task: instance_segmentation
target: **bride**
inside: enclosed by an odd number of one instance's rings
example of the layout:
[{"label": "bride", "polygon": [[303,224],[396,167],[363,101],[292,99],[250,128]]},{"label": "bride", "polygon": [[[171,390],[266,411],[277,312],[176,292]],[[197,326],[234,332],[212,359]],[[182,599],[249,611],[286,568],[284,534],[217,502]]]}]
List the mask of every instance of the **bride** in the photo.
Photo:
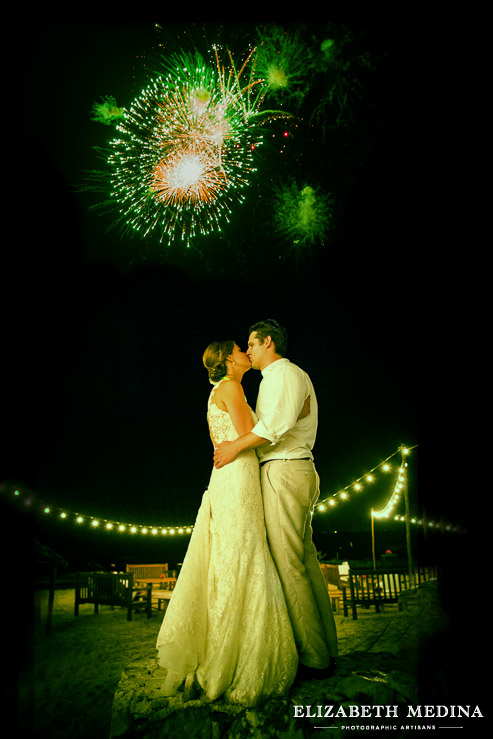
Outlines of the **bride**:
[{"label": "bride", "polygon": [[[168,671],[161,689],[167,695],[174,695],[185,681],[187,694],[191,685],[202,692],[208,701],[222,697],[230,702],[251,706],[266,698],[285,694],[295,678],[298,662],[296,647],[279,579],[268,548],[265,531],[258,461],[254,450],[242,452],[234,462],[219,469],[213,468],[208,488],[204,494],[181,571],[167,609],[157,640],[159,663]],[[247,404],[241,383],[244,374],[251,366],[249,359],[233,341],[211,343],[204,352],[203,361],[213,387],[208,400],[208,420],[211,439],[215,446],[225,440],[231,440],[251,430],[256,416]]]}]

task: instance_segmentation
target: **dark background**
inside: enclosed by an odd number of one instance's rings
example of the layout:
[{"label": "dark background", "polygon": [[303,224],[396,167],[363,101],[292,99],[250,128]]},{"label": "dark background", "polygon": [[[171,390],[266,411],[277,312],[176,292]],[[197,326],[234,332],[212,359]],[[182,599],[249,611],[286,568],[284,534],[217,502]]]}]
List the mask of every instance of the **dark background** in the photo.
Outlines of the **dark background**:
[{"label": "dark background", "polygon": [[[142,22],[33,22],[32,14],[14,29],[5,78],[4,223],[2,286],[3,439],[0,478],[3,561],[21,575],[24,612],[30,612],[29,573],[41,571],[35,541],[65,556],[70,570],[130,562],[181,562],[189,540],[122,536],[73,524],[73,512],[136,524],[192,524],[213,464],[205,414],[210,387],[200,358],[211,340],[231,337],[244,346],[251,322],[273,316],[287,326],[290,338],[288,356],[311,374],[319,398],[320,420],[315,455],[324,498],[332,495],[394,452],[401,444],[416,445],[409,460],[409,491],[413,513],[462,527],[460,535],[413,529],[413,558],[440,564],[439,591],[451,624],[424,649],[422,684],[440,693],[444,671],[448,702],[481,704],[488,662],[485,601],[488,591],[490,555],[487,411],[488,331],[484,323],[490,295],[486,240],[475,224],[484,204],[470,160],[479,164],[484,182],[484,151],[476,151],[479,93],[467,62],[476,63],[478,47],[469,56],[461,18],[449,12],[433,27],[429,11],[376,11],[373,6],[365,17],[350,13],[314,21],[283,22],[319,47],[324,38],[351,36],[340,58],[349,63],[347,75],[338,78],[349,105],[338,123],[337,109],[324,103],[338,70],[317,74],[294,121],[272,124],[272,143],[263,150],[246,199],[221,234],[195,241],[190,248],[132,240],[111,229],[112,217],[89,210],[98,197],[82,188],[88,173],[102,166],[94,148],[106,145],[113,132],[90,119],[93,102],[110,94],[127,106],[141,89],[154,53],[206,47],[219,39],[241,54],[262,22],[226,23],[153,20]],[[273,229],[272,187],[292,177],[335,195],[335,221],[325,241],[308,250],[296,250]],[[361,561],[371,557],[370,508],[383,505],[391,491],[388,484],[375,487],[313,519],[316,545],[328,557]],[[404,524],[375,524],[377,557],[390,548],[405,562]],[[252,371],[245,376],[245,394],[254,405],[260,376]],[[43,503],[71,512],[68,521],[42,514]],[[376,61],[372,72],[360,68],[362,52]],[[469,194],[476,200],[467,212]]]},{"label": "dark background", "polygon": [[[347,29],[351,40],[341,52],[350,63],[347,74],[349,101],[342,123],[336,123],[336,110],[328,104],[310,125],[307,121],[334,82],[334,71],[317,75],[294,122],[273,123],[274,142],[262,154],[245,203],[237,208],[222,233],[195,240],[188,250],[179,242],[167,247],[152,239],[142,242],[110,229],[113,217],[89,210],[98,197],[81,189],[89,172],[102,166],[93,147],[104,146],[114,131],[91,120],[91,104],[105,95],[114,95],[119,105],[128,105],[142,87],[153,54],[181,49],[202,49],[217,39],[242,52],[261,23],[31,23],[24,57],[21,136],[23,157],[18,164],[19,192],[8,218],[16,218],[17,235],[8,242],[6,387],[9,410],[3,489],[8,498],[14,486],[23,492],[15,511],[43,544],[55,548],[75,566],[92,561],[111,562],[133,558],[181,562],[187,539],[174,546],[126,539],[100,531],[75,530],[74,524],[37,515],[43,502],[70,511],[128,523],[164,525],[192,525],[212,468],[212,447],[208,438],[206,407],[210,386],[200,358],[209,341],[231,337],[245,348],[250,323],[265,317],[276,317],[289,331],[288,357],[310,373],[318,395],[320,418],[315,454],[324,498],[332,495],[404,445],[419,445],[409,458],[411,510],[432,520],[465,525],[456,496],[421,476],[427,452],[419,437],[417,360],[427,326],[428,252],[427,240],[417,243],[414,232],[416,176],[409,167],[413,152],[406,106],[402,101],[403,30],[392,18],[349,18],[284,24],[318,47],[323,39]],[[273,229],[272,186],[290,175],[335,194],[335,222],[327,238],[310,249],[296,250]],[[369,556],[370,508],[382,506],[392,491],[388,484],[360,494],[326,514],[315,514],[314,525],[320,548],[329,557],[351,557],[359,540],[358,556]],[[377,524],[378,550],[404,549],[404,524]],[[243,379],[247,398],[254,407],[260,374],[251,370]],[[374,60],[373,70],[363,69],[359,61],[365,52]],[[277,143],[288,130],[282,155]]]}]

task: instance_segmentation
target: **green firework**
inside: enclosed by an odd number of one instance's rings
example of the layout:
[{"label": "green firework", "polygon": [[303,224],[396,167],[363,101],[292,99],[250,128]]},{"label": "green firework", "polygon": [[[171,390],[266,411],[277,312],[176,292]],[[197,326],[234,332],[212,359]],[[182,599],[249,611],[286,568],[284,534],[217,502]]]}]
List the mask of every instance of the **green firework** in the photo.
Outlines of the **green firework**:
[{"label": "green firework", "polygon": [[278,187],[275,192],[274,199],[274,229],[281,237],[289,243],[292,249],[303,249],[323,243],[333,226],[334,212],[334,204],[332,196],[308,185],[301,187],[293,181],[291,184]]},{"label": "green firework", "polygon": [[312,50],[298,30],[286,30],[279,26],[271,25],[257,30],[258,45],[257,58],[257,66],[258,74],[263,78],[267,94],[289,100],[291,105],[301,103],[309,88],[314,69],[314,59]]}]

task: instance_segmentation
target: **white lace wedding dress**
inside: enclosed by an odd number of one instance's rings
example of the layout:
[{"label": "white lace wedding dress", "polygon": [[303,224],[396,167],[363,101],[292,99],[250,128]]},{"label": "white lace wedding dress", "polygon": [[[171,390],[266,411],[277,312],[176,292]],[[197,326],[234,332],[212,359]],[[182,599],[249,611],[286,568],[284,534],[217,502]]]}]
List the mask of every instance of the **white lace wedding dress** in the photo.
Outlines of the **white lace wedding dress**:
[{"label": "white lace wedding dress", "polygon": [[[279,579],[268,548],[265,531],[258,462],[254,450],[240,453],[236,460],[220,469],[213,469],[208,489],[204,494],[181,571],[167,609],[157,640],[159,664],[168,670],[161,690],[167,695],[174,694],[189,674],[196,672],[196,678],[207,699],[214,700],[222,696],[229,702],[252,706],[262,699],[286,693],[294,679],[299,661]],[[209,396],[208,419],[214,441],[232,440],[238,436],[228,413],[220,409],[212,400],[217,384]]]}]

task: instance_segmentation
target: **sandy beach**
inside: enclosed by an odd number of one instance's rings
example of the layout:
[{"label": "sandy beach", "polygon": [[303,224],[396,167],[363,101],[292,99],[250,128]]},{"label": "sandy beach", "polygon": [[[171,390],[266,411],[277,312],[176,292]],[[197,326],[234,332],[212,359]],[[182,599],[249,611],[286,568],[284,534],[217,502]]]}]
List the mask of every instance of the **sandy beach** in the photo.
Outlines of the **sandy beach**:
[{"label": "sandy beach", "polygon": [[[99,615],[95,615],[93,605],[81,605],[78,618],[74,616],[74,590],[56,590],[51,632],[48,637],[45,633],[48,591],[38,591],[39,615],[34,624],[33,634],[32,669],[27,665],[21,687],[23,699],[22,720],[26,736],[35,736],[39,739],[86,739],[108,739],[114,693],[125,668],[139,660],[150,660],[156,657],[155,644],[164,613],[153,611],[152,618],[147,619],[144,612],[134,614],[132,622],[127,621],[126,609],[120,608],[100,607]],[[441,616],[434,611],[428,612],[426,624],[421,618],[415,619],[391,605],[382,613],[376,614],[374,609],[360,612],[356,621],[339,613],[336,618],[341,654],[356,653],[394,653],[395,659],[409,661],[415,659],[416,629],[429,631],[441,628]]]},{"label": "sandy beach", "polygon": [[100,607],[99,614],[94,615],[94,606],[87,604],[80,606],[79,615],[74,617],[74,590],[56,590],[51,633],[46,637],[45,629],[48,595],[47,591],[40,592],[41,618],[34,623],[33,658],[31,677],[25,675],[30,684],[24,684],[26,700],[31,693],[31,704],[34,708],[31,723],[34,736],[44,739],[78,738],[87,737],[94,739],[108,738],[111,709],[114,692],[125,666],[136,660],[155,657],[155,642],[162,620],[163,613],[154,612],[152,619],[147,619],[145,613],[134,614],[132,622],[128,622],[126,610],[121,608]]}]

